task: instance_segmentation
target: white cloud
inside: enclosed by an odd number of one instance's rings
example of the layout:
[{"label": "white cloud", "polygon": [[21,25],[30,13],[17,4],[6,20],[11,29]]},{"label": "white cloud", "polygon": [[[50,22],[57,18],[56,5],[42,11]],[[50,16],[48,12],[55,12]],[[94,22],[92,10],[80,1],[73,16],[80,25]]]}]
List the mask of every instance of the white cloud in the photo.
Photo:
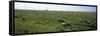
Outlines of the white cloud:
[{"label": "white cloud", "polygon": [[61,11],[94,11],[92,12],[96,11],[96,7],[92,7],[84,6],[76,6],[66,5],[62,5],[50,4],[45,4],[33,3],[25,3],[19,2],[15,2],[15,9],[20,9],[33,10],[44,10],[48,9],[48,10]]}]

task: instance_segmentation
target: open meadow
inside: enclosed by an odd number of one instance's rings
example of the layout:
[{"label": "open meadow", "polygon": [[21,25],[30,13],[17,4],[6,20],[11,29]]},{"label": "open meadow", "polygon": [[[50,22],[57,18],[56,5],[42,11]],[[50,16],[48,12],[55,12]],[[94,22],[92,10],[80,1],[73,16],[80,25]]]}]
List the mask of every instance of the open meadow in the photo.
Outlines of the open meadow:
[{"label": "open meadow", "polygon": [[[54,11],[44,10],[46,11],[40,10],[15,10],[15,17],[14,15],[15,19],[15,29],[16,27],[15,32],[17,34],[31,33],[35,33],[50,32],[61,32],[74,31],[89,30],[96,30],[97,29],[96,20],[96,12],[81,12],[67,11]],[[63,25],[65,24],[70,24],[68,25]]]}]

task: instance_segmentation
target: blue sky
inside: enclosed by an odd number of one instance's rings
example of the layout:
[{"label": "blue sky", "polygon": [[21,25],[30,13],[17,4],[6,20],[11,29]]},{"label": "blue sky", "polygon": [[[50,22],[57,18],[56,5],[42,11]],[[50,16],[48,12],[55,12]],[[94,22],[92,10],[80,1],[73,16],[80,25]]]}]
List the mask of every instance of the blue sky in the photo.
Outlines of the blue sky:
[{"label": "blue sky", "polygon": [[76,11],[89,12],[96,12],[96,7],[92,7],[84,6],[77,6],[65,5],[61,5],[49,4],[43,4],[31,3],[27,3],[15,2],[15,9],[19,9],[32,10],[46,10],[46,9],[54,11]]}]

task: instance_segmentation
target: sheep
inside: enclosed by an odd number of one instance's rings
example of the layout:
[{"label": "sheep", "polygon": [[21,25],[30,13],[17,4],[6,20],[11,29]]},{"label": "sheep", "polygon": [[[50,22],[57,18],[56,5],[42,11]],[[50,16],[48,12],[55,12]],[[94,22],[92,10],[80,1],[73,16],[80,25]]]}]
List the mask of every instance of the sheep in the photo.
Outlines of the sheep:
[{"label": "sheep", "polygon": [[86,20],[84,20],[80,22],[85,23],[90,27],[96,29],[96,26],[94,22]]},{"label": "sheep", "polygon": [[23,18],[21,19],[24,21],[27,19]]},{"label": "sheep", "polygon": [[68,23],[65,23],[64,25],[63,23],[63,27],[67,28],[68,26],[71,30],[72,28],[72,24]]},{"label": "sheep", "polygon": [[72,30],[72,24],[66,23],[61,23],[64,24],[56,29],[59,29],[61,31],[67,31],[64,29],[68,29]]},{"label": "sheep", "polygon": [[91,24],[91,22],[87,20],[80,20],[81,23],[85,23],[89,25]]},{"label": "sheep", "polygon": [[59,19],[58,22],[64,23],[66,22],[62,19]]},{"label": "sheep", "polygon": [[67,28],[72,29],[72,24],[69,23],[62,19],[60,19],[57,21],[61,23],[63,28],[61,30],[65,31],[63,30]]}]

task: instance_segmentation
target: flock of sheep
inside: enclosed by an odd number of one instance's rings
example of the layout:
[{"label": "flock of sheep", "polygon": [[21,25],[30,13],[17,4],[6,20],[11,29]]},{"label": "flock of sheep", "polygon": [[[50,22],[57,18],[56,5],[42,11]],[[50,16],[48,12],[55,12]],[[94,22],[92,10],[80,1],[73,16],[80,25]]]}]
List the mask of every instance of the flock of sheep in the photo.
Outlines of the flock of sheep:
[{"label": "flock of sheep", "polygon": [[[71,29],[73,28],[73,24],[66,22],[66,20],[62,19],[57,19],[57,22],[62,24],[61,28],[62,27],[65,27],[60,29],[62,31],[66,31],[64,29],[68,28]],[[82,20],[81,18],[80,23],[84,23],[90,26],[91,27],[95,28],[97,27],[93,24],[97,24],[88,20]],[[23,21],[27,21],[27,18],[21,17],[22,22]],[[49,23],[51,22],[47,19],[43,22],[48,23]],[[14,17],[18,17],[20,16],[16,16]],[[48,11],[47,9],[46,11]],[[60,27],[59,27],[59,28],[60,28]]]},{"label": "flock of sheep", "polygon": [[[73,25],[72,24],[67,22],[63,19],[57,19],[57,22],[61,23],[63,25],[60,27],[65,27],[59,30],[65,31],[66,30],[62,30],[66,28],[72,29]],[[87,20],[80,20],[80,23],[85,23],[92,27],[93,27],[93,25],[94,23]],[[28,18],[22,18],[22,21],[28,21],[26,19]],[[50,21],[49,20],[45,20],[45,23],[49,23]]]}]

